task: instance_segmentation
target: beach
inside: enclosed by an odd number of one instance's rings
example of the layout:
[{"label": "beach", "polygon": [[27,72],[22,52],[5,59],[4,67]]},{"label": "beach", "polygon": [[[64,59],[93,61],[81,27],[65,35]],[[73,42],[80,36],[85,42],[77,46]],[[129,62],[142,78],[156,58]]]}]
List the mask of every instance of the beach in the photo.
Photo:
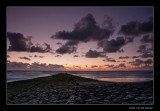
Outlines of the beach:
[{"label": "beach", "polygon": [[42,77],[33,79],[18,81],[7,83],[7,104],[153,104],[153,81],[139,82],[114,82],[100,81],[77,76],[68,74],[59,74],[47,77]]}]

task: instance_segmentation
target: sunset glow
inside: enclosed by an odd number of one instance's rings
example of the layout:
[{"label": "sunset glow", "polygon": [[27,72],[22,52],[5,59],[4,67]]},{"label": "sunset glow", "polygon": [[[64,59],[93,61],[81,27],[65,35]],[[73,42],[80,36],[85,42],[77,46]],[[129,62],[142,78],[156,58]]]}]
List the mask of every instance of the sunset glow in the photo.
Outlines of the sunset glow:
[{"label": "sunset glow", "polygon": [[9,6],[11,7],[7,7],[7,70],[24,70],[69,71],[114,71],[147,70],[152,70],[153,68],[153,7],[13,7]]}]

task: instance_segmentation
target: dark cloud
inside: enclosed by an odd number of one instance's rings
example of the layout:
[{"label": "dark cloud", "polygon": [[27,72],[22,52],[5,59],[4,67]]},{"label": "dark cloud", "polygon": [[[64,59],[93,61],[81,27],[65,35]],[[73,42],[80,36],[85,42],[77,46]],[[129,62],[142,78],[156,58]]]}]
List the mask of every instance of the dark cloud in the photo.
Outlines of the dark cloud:
[{"label": "dark cloud", "polygon": [[49,69],[58,70],[64,70],[66,68],[62,65],[52,64],[50,64],[48,65]]},{"label": "dark cloud", "polygon": [[7,70],[24,70],[29,69],[27,67],[31,65],[27,63],[17,62],[12,62],[8,61],[7,64]]},{"label": "dark cloud", "polygon": [[134,58],[139,58],[141,56],[134,56],[131,58],[136,59]]},{"label": "dark cloud", "polygon": [[147,21],[142,22],[138,21],[131,21],[126,24],[127,25],[122,25],[120,29],[119,33],[121,33],[125,35],[137,36],[141,34],[144,34],[153,32],[153,16],[149,17]]},{"label": "dark cloud", "polygon": [[[80,21],[75,24],[74,27],[73,31],[69,32],[65,31],[60,31],[56,33],[56,34],[51,37],[52,38],[67,40],[75,40],[83,42],[87,42],[91,40],[95,41],[100,40],[107,38],[108,40],[109,36],[115,31],[111,28],[111,24],[109,28],[108,27],[106,28],[100,28],[97,24],[92,14],[88,13],[90,14],[88,14],[84,17],[82,17]],[[108,24],[107,22],[106,24]]]},{"label": "dark cloud", "polygon": [[116,66],[112,65],[103,65],[111,68],[126,68],[126,65],[123,63],[120,64]]},{"label": "dark cloud", "polygon": [[43,58],[45,56],[41,56],[35,55],[33,56],[36,57]]},{"label": "dark cloud", "polygon": [[34,57],[38,57],[38,55],[34,55]]},{"label": "dark cloud", "polygon": [[115,66],[113,65],[103,65],[111,68],[112,68]]},{"label": "dark cloud", "polygon": [[45,48],[41,46],[37,45],[38,46],[31,46],[30,50],[28,51],[33,52],[46,53],[51,51],[52,50],[49,44],[45,43],[44,46],[45,44]]},{"label": "dark cloud", "polygon": [[118,65],[118,69],[119,68],[121,67],[122,69],[122,67],[125,68],[126,68],[126,65],[122,63]]},{"label": "dark cloud", "polygon": [[26,38],[25,38],[23,34],[19,33],[17,33],[7,32],[7,37],[10,42],[10,47],[9,45],[8,51],[18,51],[33,52],[46,53],[51,51],[52,50],[49,44],[45,43],[44,44],[45,48],[41,46],[38,45],[34,46],[31,41],[31,38],[33,37],[30,36]]},{"label": "dark cloud", "polygon": [[138,50],[136,51],[139,53],[141,53],[140,57],[144,58],[153,57],[153,52],[152,48],[147,48],[147,46],[143,44],[144,45],[140,45]]},{"label": "dark cloud", "polygon": [[120,51],[123,49],[119,49],[126,44],[126,42],[124,38],[122,37],[118,37],[116,39],[112,39],[112,40],[105,42],[107,43],[102,43],[104,44],[103,47],[104,52],[105,52],[111,53]]},{"label": "dark cloud", "polygon": [[88,58],[92,58],[105,57],[104,53],[100,52],[97,52],[95,49],[94,51],[90,49],[86,54],[85,56]]},{"label": "dark cloud", "polygon": [[41,63],[35,62],[30,65],[30,70],[55,70],[53,71],[60,70],[65,70],[65,67],[62,65],[52,64],[48,64],[48,65],[45,63]]},{"label": "dark cloud", "polygon": [[120,56],[119,59],[127,59],[131,57],[128,56],[123,56],[125,57]]},{"label": "dark cloud", "polygon": [[63,57],[61,55],[57,55],[54,57]]},{"label": "dark cloud", "polygon": [[141,67],[145,69],[153,70],[153,66],[151,65],[152,66],[148,65],[145,65]]},{"label": "dark cloud", "polygon": [[31,59],[27,57],[19,57],[20,59],[29,60],[30,62]]},{"label": "dark cloud", "polygon": [[48,64],[48,65],[45,63],[43,63],[35,62],[31,64],[19,62],[13,62],[7,61],[7,70],[44,70],[49,71],[47,70],[57,71],[61,70],[59,71],[65,70],[65,67],[63,65],[53,64]]},{"label": "dark cloud", "polygon": [[146,35],[144,36],[143,37],[140,41],[143,43],[152,43],[153,45],[153,36]]},{"label": "dark cloud", "polygon": [[10,47],[9,45],[8,51],[28,51],[28,47],[29,48],[27,43],[28,41],[29,40],[22,35],[24,34],[18,33],[7,32],[7,37],[10,42]]},{"label": "dark cloud", "polygon": [[79,66],[72,66],[75,68],[82,68]]},{"label": "dark cloud", "polygon": [[152,64],[153,63],[152,59],[148,59],[143,61],[143,60],[138,59],[134,60],[136,61],[128,62],[132,65],[138,66],[143,64],[148,65]]},{"label": "dark cloud", "polygon": [[[92,14],[87,14],[86,16],[81,18],[81,20],[74,25],[74,27],[73,31],[69,32],[65,31],[60,31],[56,33],[56,34],[51,37],[51,38],[56,39],[68,40],[68,42],[73,41],[77,41],[77,45],[76,43],[77,46],[79,42],[83,42],[96,41],[100,42],[102,40],[107,40],[110,36],[111,35],[113,34],[115,28],[113,23],[113,19],[109,16],[107,16],[106,14],[105,19],[103,23],[103,25],[102,27],[98,26]],[[56,52],[61,53],[62,51],[62,54],[66,52],[67,54],[67,49],[62,46],[63,47],[59,47],[61,48],[56,50],[59,50]],[[75,51],[69,51],[71,53]],[[68,48],[70,48],[69,46]],[[74,49],[76,49],[75,47]]]},{"label": "dark cloud", "polygon": [[145,53],[140,56],[143,58],[153,57],[153,53]]},{"label": "dark cloud", "polygon": [[66,43],[56,50],[56,53],[62,54],[66,54],[69,53],[67,54],[75,53],[77,49],[78,42],[76,41],[67,41]]},{"label": "dark cloud", "polygon": [[62,54],[66,54],[66,53],[70,54],[74,52],[76,52],[77,48],[78,47],[76,47],[71,46],[73,47],[69,46],[65,47],[67,46],[64,46],[60,47],[60,48],[56,50],[56,53]]},{"label": "dark cloud", "polygon": [[46,56],[44,56],[39,56],[39,58],[42,58]]},{"label": "dark cloud", "polygon": [[78,57],[78,55],[74,55],[73,57]]},{"label": "dark cloud", "polygon": [[138,50],[136,51],[140,53],[145,53],[146,51],[146,45],[140,45]]},{"label": "dark cloud", "polygon": [[123,53],[125,51],[123,49],[119,49],[118,51],[119,53]]},{"label": "dark cloud", "polygon": [[105,60],[102,61],[112,62],[116,62],[116,60],[112,58],[109,58],[107,55]]},{"label": "dark cloud", "polygon": [[99,67],[97,65],[92,65],[91,68]]},{"label": "dark cloud", "polygon": [[62,43],[60,42],[55,43],[58,45],[62,45]]}]

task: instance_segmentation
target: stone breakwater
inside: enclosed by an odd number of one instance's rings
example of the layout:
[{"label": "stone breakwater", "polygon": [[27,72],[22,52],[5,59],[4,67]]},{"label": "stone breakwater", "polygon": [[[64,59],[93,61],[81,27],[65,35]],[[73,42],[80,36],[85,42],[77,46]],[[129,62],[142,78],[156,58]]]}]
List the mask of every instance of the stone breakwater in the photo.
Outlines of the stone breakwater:
[{"label": "stone breakwater", "polygon": [[16,94],[12,95],[8,97],[7,104],[153,104],[153,81],[148,81],[150,82],[132,83],[118,83],[98,82],[78,82],[75,84],[65,84],[61,85],[53,84],[48,84],[48,85],[44,87],[36,85],[35,86]]}]

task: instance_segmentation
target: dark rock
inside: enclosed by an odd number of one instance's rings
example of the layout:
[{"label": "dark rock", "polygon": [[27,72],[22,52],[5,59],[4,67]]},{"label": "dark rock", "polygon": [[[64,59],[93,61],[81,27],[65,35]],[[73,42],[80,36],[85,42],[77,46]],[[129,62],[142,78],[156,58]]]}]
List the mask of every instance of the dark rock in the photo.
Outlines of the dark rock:
[{"label": "dark rock", "polygon": [[139,102],[141,102],[145,100],[145,98],[143,97],[136,97],[135,100]]}]

